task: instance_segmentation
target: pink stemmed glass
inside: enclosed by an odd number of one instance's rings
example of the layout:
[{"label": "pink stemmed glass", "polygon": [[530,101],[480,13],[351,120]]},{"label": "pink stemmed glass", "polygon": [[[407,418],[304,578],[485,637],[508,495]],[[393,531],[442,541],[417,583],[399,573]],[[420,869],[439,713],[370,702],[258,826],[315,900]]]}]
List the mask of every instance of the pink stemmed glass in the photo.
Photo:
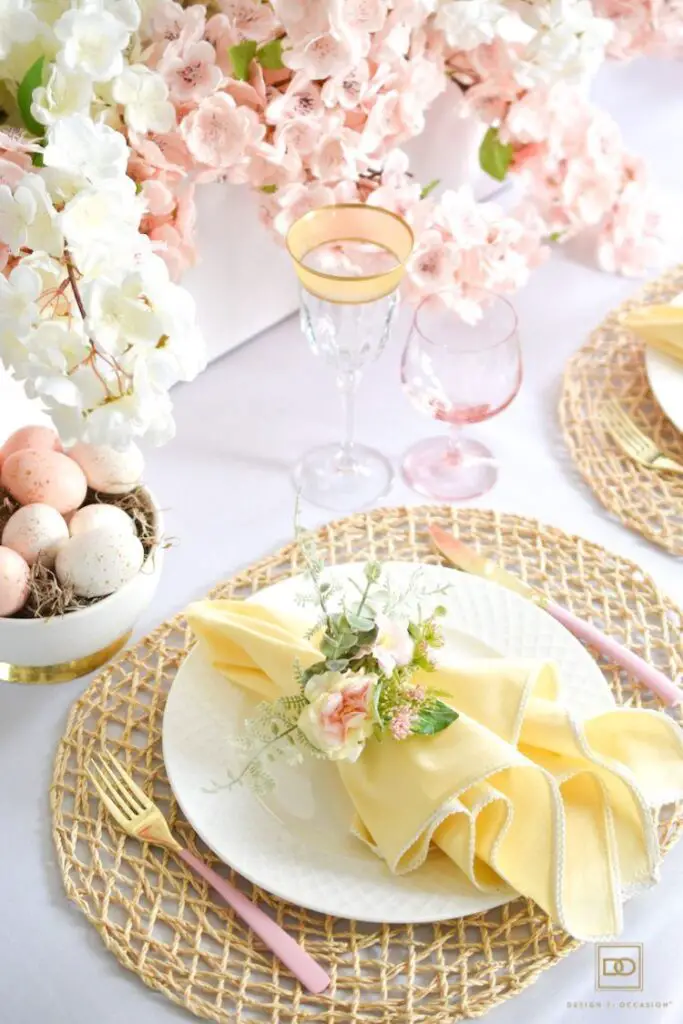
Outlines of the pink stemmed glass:
[{"label": "pink stemmed glass", "polygon": [[497,479],[496,460],[482,443],[462,436],[461,427],[465,424],[481,422],[498,414],[508,406],[520,388],[522,376],[521,354],[516,313],[508,301],[496,295],[485,295],[481,318],[474,324],[464,322],[438,294],[424,300],[417,309],[402,360],[402,383],[411,401],[419,411],[451,426],[451,434],[419,441],[405,454],[402,467],[405,480],[416,491],[431,498],[449,501],[478,497],[488,491]]}]

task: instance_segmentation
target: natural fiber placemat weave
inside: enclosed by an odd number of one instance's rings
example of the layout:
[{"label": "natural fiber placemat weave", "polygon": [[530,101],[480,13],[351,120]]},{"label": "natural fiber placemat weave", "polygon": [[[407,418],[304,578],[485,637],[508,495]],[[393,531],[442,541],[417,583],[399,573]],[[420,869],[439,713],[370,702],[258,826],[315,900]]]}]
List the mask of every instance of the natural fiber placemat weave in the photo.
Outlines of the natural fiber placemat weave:
[{"label": "natural fiber placemat weave", "polygon": [[[499,909],[450,922],[416,926],[370,925],[320,916],[256,891],[282,924],[323,963],[333,977],[330,991],[321,996],[307,995],[205,885],[171,854],[125,838],[102,808],[84,770],[91,753],[105,743],[122,760],[169,817],[182,843],[217,864],[176,808],[166,777],[161,750],[162,712],[171,681],[190,644],[190,634],[180,616],[157,629],[100,674],[73,707],[57,753],[51,797],[54,836],[65,889],[121,963],[151,987],[201,1017],[231,1024],[254,1022],[348,1024],[444,1024],[479,1015],[519,991],[579,944],[555,927],[537,906],[523,897]],[[464,540],[475,544],[583,616],[599,621],[610,633],[675,677],[683,667],[680,613],[633,564],[597,546],[531,520],[474,510],[425,507],[409,509],[383,509],[330,524],[318,532],[319,551],[329,564],[370,558],[435,561],[426,532],[428,523],[457,524]],[[216,596],[245,596],[298,570],[294,546],[289,546],[218,587]],[[658,701],[634,688],[613,666],[603,666],[618,702],[655,707]],[[683,806],[665,811],[660,827],[661,846],[667,850],[680,835]]]},{"label": "natural fiber placemat weave", "polygon": [[653,396],[646,373],[643,341],[619,324],[619,316],[629,308],[652,303],[666,303],[683,290],[683,266],[679,266],[653,282],[609,314],[583,347],[570,359],[565,369],[560,407],[560,416],[566,441],[581,475],[605,508],[628,526],[673,554],[683,555],[683,476],[649,470],[639,465],[623,453],[607,433],[600,419],[600,410],[609,399],[617,399],[639,427],[673,458],[683,463],[683,437],[669,421]]}]

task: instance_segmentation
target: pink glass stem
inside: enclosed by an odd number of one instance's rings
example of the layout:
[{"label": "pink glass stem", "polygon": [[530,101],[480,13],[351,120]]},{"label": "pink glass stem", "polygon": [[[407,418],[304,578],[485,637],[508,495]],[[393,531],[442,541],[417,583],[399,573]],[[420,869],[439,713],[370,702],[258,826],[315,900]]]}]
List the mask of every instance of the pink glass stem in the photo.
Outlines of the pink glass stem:
[{"label": "pink glass stem", "polygon": [[215,889],[215,890],[283,963],[308,991],[317,994],[322,992],[329,986],[330,978],[319,964],[289,935],[259,907],[199,858],[186,849],[180,849],[179,854],[180,858]]},{"label": "pink glass stem", "polygon": [[590,623],[577,617],[570,611],[558,604],[551,602],[546,607],[547,611],[573,634],[583,641],[592,645],[616,664],[634,676],[669,706],[679,705],[683,696],[681,689],[656,668]]}]

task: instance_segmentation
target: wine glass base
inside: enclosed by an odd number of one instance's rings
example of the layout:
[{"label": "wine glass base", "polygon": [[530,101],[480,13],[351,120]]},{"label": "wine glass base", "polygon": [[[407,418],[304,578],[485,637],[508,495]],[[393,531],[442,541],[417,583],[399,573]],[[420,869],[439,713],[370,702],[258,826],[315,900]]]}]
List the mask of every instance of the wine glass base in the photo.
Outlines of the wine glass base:
[{"label": "wine glass base", "polygon": [[294,469],[293,477],[296,488],[302,498],[311,503],[323,508],[336,511],[354,511],[371,504],[389,491],[394,476],[391,464],[382,454],[375,450],[361,445],[354,445],[351,457],[337,445],[333,444],[314,449],[306,454]]},{"label": "wine glass base", "polygon": [[494,457],[487,447],[475,440],[462,439],[456,452],[450,445],[448,436],[423,440],[411,447],[403,458],[402,471],[406,483],[417,492],[430,498],[447,501],[458,501],[478,497],[489,491],[497,480],[498,472]]}]

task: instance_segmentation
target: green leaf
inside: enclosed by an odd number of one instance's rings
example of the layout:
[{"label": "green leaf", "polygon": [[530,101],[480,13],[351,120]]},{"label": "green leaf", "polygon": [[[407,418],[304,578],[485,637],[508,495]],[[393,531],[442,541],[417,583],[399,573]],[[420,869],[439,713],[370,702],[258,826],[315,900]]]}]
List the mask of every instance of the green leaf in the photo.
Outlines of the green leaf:
[{"label": "green leaf", "polygon": [[17,102],[24,125],[33,135],[42,136],[45,132],[45,127],[34,118],[31,112],[31,105],[34,90],[42,84],[42,79],[45,57],[41,56],[31,66],[25,74],[18,88],[17,95]]},{"label": "green leaf", "polygon": [[274,194],[277,190],[278,186],[274,184],[270,184],[268,185],[264,185],[260,187],[260,191],[267,194]]},{"label": "green leaf", "polygon": [[332,659],[327,662],[327,669],[331,672],[344,672],[349,666],[349,659]]},{"label": "green leaf", "polygon": [[348,612],[346,618],[349,626],[355,631],[359,633],[368,633],[373,630],[374,624],[370,618],[350,612]]},{"label": "green leaf", "polygon": [[420,199],[426,198],[440,183],[440,179],[433,179],[426,185],[421,189],[420,195]]},{"label": "green leaf", "polygon": [[563,236],[562,232],[556,231],[549,235],[549,241],[553,243],[560,242]]},{"label": "green leaf", "polygon": [[416,722],[413,727],[413,733],[420,735],[435,735],[448,727],[459,717],[457,712],[440,700],[436,700],[420,711]]},{"label": "green leaf", "polygon": [[492,126],[488,130],[481,144],[479,154],[480,167],[495,180],[504,181],[513,157],[513,146],[509,144],[504,144],[500,141],[498,128]]},{"label": "green leaf", "polygon": [[249,75],[249,67],[256,54],[257,46],[256,42],[251,40],[245,40],[237,45],[230,47],[228,52],[231,60],[234,77],[239,80],[246,81]]},{"label": "green leaf", "polygon": [[282,39],[277,39],[260,46],[256,52],[256,58],[264,69],[277,70],[284,68],[285,66],[282,60]]},{"label": "green leaf", "polygon": [[337,651],[340,653],[346,653],[352,650],[358,645],[358,639],[355,633],[348,632],[350,633],[345,633],[340,636],[337,641]]},{"label": "green leaf", "polygon": [[44,166],[44,160],[42,152],[36,152],[31,154],[31,161],[33,166],[40,168]]}]

